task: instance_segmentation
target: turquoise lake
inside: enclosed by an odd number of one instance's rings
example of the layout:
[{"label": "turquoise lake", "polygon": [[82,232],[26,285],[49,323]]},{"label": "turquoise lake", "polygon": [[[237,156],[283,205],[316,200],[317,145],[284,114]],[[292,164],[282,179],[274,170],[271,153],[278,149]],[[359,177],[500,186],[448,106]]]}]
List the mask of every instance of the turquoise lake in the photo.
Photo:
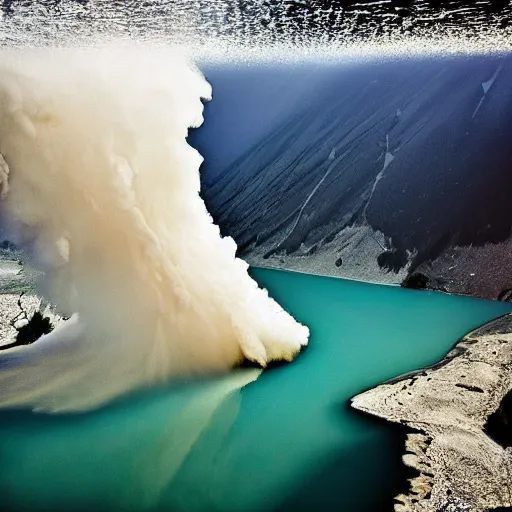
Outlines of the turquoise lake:
[{"label": "turquoise lake", "polygon": [[254,377],[257,370],[247,367],[222,378],[142,392],[90,414],[49,416],[20,411],[0,412],[0,511],[150,510],[155,511],[294,511],[329,510],[357,512],[393,510],[393,496],[405,489],[405,478],[409,476],[401,464],[405,432],[402,428],[355,413],[347,406],[350,397],[389,378],[436,362],[469,330],[512,310],[512,304],[492,302],[273,270],[253,269],[252,274],[288,310],[312,329],[310,347],[291,365],[276,366],[262,373],[257,380],[239,388]]}]

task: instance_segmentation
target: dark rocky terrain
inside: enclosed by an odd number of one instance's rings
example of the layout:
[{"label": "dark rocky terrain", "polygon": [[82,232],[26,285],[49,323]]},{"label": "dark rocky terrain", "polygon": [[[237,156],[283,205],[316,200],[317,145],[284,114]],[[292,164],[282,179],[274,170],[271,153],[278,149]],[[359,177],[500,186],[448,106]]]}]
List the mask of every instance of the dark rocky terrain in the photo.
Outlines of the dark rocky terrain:
[{"label": "dark rocky terrain", "polygon": [[[402,58],[343,64],[299,63],[235,68],[205,65],[206,74],[216,92],[213,101],[205,107],[206,125],[191,135],[191,142],[206,157],[202,169],[204,199],[223,232],[234,237],[241,253],[251,264],[438,290],[507,301],[512,284],[512,264],[509,260],[512,222],[505,208],[512,190],[512,150],[507,141],[512,131],[512,97],[508,91],[512,76],[512,60],[508,54],[495,56]],[[252,98],[247,110],[240,109],[246,98]]]}]

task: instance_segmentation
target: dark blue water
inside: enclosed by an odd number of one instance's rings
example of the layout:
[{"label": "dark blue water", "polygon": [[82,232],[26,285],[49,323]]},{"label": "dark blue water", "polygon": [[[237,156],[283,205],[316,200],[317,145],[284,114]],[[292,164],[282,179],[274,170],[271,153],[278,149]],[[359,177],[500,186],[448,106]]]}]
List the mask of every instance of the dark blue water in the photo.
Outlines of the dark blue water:
[{"label": "dark blue water", "polygon": [[324,277],[258,269],[252,273],[293,314],[311,327],[311,345],[295,363],[266,370],[256,381],[240,387],[255,377],[256,370],[247,368],[223,378],[143,392],[98,411],[79,415],[48,416],[16,411],[0,412],[0,507],[2,511],[140,510],[163,511],[280,511],[295,510],[378,511],[392,510],[392,497],[403,488],[405,474],[400,460],[405,434],[400,428],[359,415],[347,407],[349,397],[386,379],[437,361],[470,329],[512,310],[509,304],[364,284]]}]

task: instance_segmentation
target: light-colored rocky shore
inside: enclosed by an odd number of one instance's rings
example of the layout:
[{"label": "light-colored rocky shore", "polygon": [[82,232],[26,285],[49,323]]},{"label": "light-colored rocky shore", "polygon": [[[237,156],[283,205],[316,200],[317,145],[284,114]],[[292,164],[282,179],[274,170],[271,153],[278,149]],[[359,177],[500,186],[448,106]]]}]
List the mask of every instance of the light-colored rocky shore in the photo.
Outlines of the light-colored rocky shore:
[{"label": "light-colored rocky shore", "polygon": [[35,295],[24,295],[20,298],[20,293],[16,294],[5,294],[0,293],[0,348],[4,345],[9,345],[15,342],[18,332],[16,327],[20,327],[29,321],[26,317],[31,318],[35,311],[39,310],[41,303],[41,299]]},{"label": "light-colored rocky shore", "polygon": [[16,341],[18,334],[18,330],[28,323],[36,311],[40,311],[46,316],[50,317],[53,324],[59,320],[48,308],[47,304],[38,297],[34,292],[37,273],[23,266],[20,261],[16,252],[0,250],[0,347],[10,345]]},{"label": "light-colored rocky shore", "polygon": [[[415,431],[407,436],[404,463],[418,471],[419,475],[410,481],[409,494],[396,496],[395,512],[450,512],[461,511],[482,512],[501,507],[512,507],[512,450],[501,436],[495,435],[496,425],[506,420],[511,411],[506,411],[499,405],[512,388],[512,315],[506,315],[466,335],[442,361],[432,367],[390,381],[353,398],[352,405],[357,410],[408,426]],[[512,439],[512,425],[503,424],[503,429]],[[493,419],[493,427],[487,423],[491,414]]]}]

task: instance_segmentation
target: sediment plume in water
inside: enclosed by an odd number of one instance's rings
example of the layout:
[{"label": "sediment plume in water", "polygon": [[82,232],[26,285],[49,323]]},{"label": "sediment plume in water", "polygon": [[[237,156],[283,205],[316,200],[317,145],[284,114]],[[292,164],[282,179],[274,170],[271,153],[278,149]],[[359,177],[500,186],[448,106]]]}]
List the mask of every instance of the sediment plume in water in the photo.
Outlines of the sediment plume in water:
[{"label": "sediment plume in water", "polygon": [[231,238],[221,237],[199,195],[201,156],[185,142],[190,127],[197,127],[203,122],[203,99],[210,100],[211,88],[199,71],[176,51],[111,45],[93,49],[2,50],[0,54],[0,140],[2,192],[1,212],[18,244],[24,247],[35,265],[45,272],[40,291],[63,314],[72,318],[32,345],[5,351],[0,357],[0,406],[24,406],[53,411],[90,409],[132,389],[177,378],[226,371],[247,358],[264,365],[273,360],[291,360],[307,342],[309,329],[299,324],[250,279],[245,262],[235,257],[236,245]]}]

